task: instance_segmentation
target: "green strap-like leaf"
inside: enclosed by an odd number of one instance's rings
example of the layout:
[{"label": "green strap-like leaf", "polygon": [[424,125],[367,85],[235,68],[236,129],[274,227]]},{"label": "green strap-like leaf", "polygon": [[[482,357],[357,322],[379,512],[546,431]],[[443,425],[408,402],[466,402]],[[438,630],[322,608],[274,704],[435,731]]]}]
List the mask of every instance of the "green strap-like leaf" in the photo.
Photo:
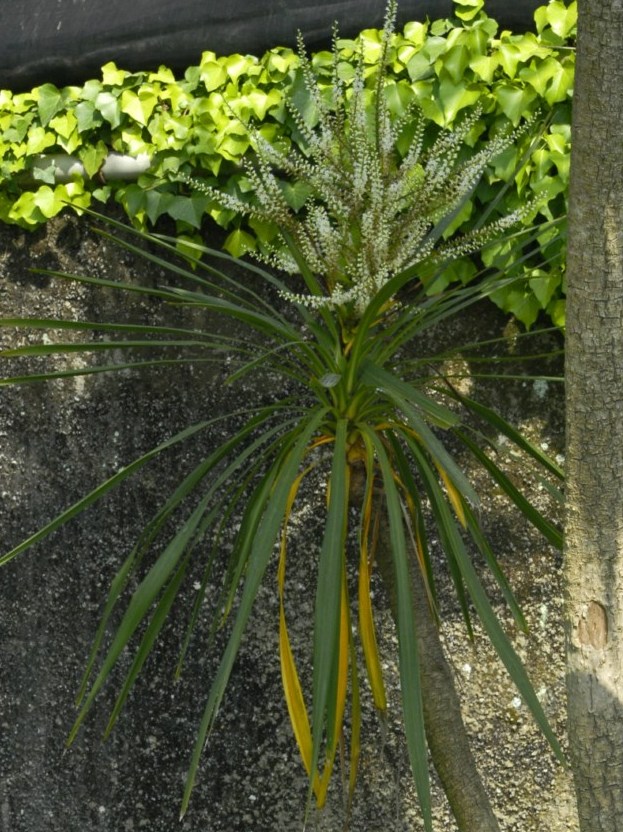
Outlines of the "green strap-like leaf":
[{"label": "green strap-like leaf", "polygon": [[[1,356],[6,358],[22,356],[40,356],[60,354],[99,352],[111,350],[118,351],[129,349],[151,349],[171,347],[188,347],[213,348],[211,344],[198,340],[141,340],[116,340],[112,341],[96,341],[60,343],[43,343],[10,349],[2,351]],[[218,347],[223,350],[224,346]]]},{"label": "green strap-like leaf", "polygon": [[557,757],[564,762],[564,755],[557,739],[549,723],[523,665],[513,648],[493,610],[467,552],[460,534],[434,473],[422,458],[421,469],[426,487],[437,522],[444,547],[454,552],[465,584],[477,613],[492,644],[506,668],[511,678]]},{"label": "green strap-like leaf", "polygon": [[324,409],[310,415],[298,432],[296,438],[285,458],[277,461],[278,471],[274,472],[275,486],[263,513],[262,520],[254,536],[241,598],[228,643],[211,687],[191,759],[181,806],[181,818],[186,813],[203,749],[224,695],[229,678],[260,584],[269,561],[283,520],[289,492],[296,477],[310,441],[327,415]]},{"label": "green strap-like leaf", "polygon": [[207,339],[217,338],[235,343],[237,339],[219,336],[196,329],[190,329],[175,327],[135,324],[129,324],[102,322],[76,321],[46,318],[2,318],[0,322],[0,327],[11,327],[50,330],[58,329],[65,330],[105,332],[104,331],[141,333],[162,335],[167,334],[191,335],[198,338]]},{"label": "green strap-like leaf", "polygon": [[[259,413],[254,413],[241,430],[199,463],[183,480],[168,498],[158,512],[144,528],[137,543],[112,582],[106,603],[82,678],[76,704],[81,702],[86,692],[88,684],[105,632],[111,614],[125,586],[130,573],[138,565],[164,525],[189,496],[200,486],[207,476],[217,470],[220,463],[252,434],[264,422],[275,415],[282,406],[277,403],[271,407],[262,409]],[[208,496],[214,495],[234,472],[245,463],[247,459],[257,453],[259,448],[274,435],[285,428],[285,424],[281,423],[249,445],[234,462],[217,476],[211,478]]]},{"label": "green strap-like leaf", "polygon": [[499,432],[506,436],[516,445],[537,461],[558,478],[564,480],[564,473],[561,467],[537,447],[528,441],[523,435],[492,409],[477,401],[464,396],[454,390],[450,393],[467,408],[475,412],[484,419]]},{"label": "green strap-like leaf", "polygon": [[[412,472],[409,460],[398,438],[401,434],[397,431],[393,432],[388,431],[386,436],[391,445],[392,453],[392,461],[395,465],[404,491],[411,501],[413,527],[412,531],[414,538],[412,542],[414,551],[417,551],[433,614],[438,618],[438,603],[435,579],[428,544],[428,537],[422,504],[421,489],[417,484]],[[402,438],[408,446],[412,440],[407,434],[403,434]]]},{"label": "green strap-like leaf", "polygon": [[189,555],[185,556],[162,595],[145,632],[142,637],[140,644],[110,715],[104,734],[104,740],[109,736],[122,710],[128,695],[153,647],[156,640],[167,618],[172,605],[178,593],[188,565]]},{"label": "green strap-like leaf", "polygon": [[561,550],[563,543],[563,536],[561,531],[544,517],[515,486],[510,479],[490,458],[484,451],[463,432],[456,431],[457,435],[471,451],[502,489],[507,496],[520,510],[524,515],[547,539],[552,545]]},{"label": "green strap-like leaf", "polygon": [[0,566],[8,562],[16,556],[44,538],[107,494],[112,489],[134,474],[149,461],[159,454],[166,450],[215,424],[218,419],[212,419],[192,426],[178,433],[123,468],[84,497],[79,500],[38,531],[29,537],[4,555],[0,557]]},{"label": "green strap-like leaf", "polygon": [[207,363],[217,363],[222,364],[222,356],[215,356],[207,358],[199,358],[192,356],[187,358],[165,359],[157,359],[134,362],[127,362],[41,373],[32,373],[20,376],[14,376],[0,379],[0,386],[45,382],[55,379],[61,379],[112,372],[118,372],[122,370],[142,370],[149,367]]},{"label": "green strap-like leaf", "polygon": [[467,521],[468,530],[483,556],[503,595],[517,625],[524,632],[528,632],[528,625],[505,575],[500,566],[482,530],[474,513],[466,503],[463,507]]},{"label": "green strap-like leaf", "polygon": [[404,414],[409,425],[417,434],[429,453],[446,473],[465,498],[475,506],[479,506],[479,498],[472,485],[457,464],[420,415],[418,410],[431,418],[444,418],[448,421],[452,415],[453,424],[456,424],[454,415],[429,400],[413,387],[403,382],[391,374],[367,362],[361,378],[374,385],[392,400]]},{"label": "green strap-like leaf", "polygon": [[412,384],[402,381],[399,377],[368,361],[364,361],[361,378],[364,383],[373,385],[383,390],[391,391],[421,410],[432,423],[441,428],[448,428],[460,424],[460,418],[453,412],[443,405],[437,402],[418,389]]},{"label": "green strap-like leaf", "polygon": [[347,421],[341,418],[336,425],[332,467],[329,482],[329,504],[322,545],[319,558],[314,621],[312,732],[312,759],[310,775],[310,791],[318,765],[323,735],[326,726],[327,747],[333,747],[334,738],[337,697],[337,669],[339,658],[339,645],[342,573],[344,566],[344,550],[348,516],[348,470],[346,456]]},{"label": "green strap-like leaf", "polygon": [[[469,638],[473,639],[473,629],[471,621],[469,604],[463,581],[454,550],[450,547],[445,547],[446,560]],[[424,467],[423,473],[433,470],[426,453],[426,448],[421,446],[409,433],[404,432],[400,434],[403,440],[410,450],[417,469]],[[396,442],[393,442],[394,454],[399,453]]]},{"label": "green strap-like leaf", "polygon": [[375,433],[363,427],[363,440],[374,448],[382,473],[392,549],[398,609],[397,624],[402,702],[408,752],[426,832],[432,832],[432,818],[427,749],[423,714],[419,659],[416,632],[417,623],[415,619],[408,560],[409,556],[404,531],[403,511],[399,494],[394,479],[394,471],[383,445]]},{"label": "green strap-like leaf", "polygon": [[[182,528],[173,538],[143,579],[134,593],[96,678],[81,708],[68,737],[67,744],[71,744],[99,692],[108,678],[122,651],[126,646],[137,628],[145,618],[154,601],[168,581],[188,547],[206,511],[209,497],[202,500]],[[154,639],[157,631],[153,631]]]}]

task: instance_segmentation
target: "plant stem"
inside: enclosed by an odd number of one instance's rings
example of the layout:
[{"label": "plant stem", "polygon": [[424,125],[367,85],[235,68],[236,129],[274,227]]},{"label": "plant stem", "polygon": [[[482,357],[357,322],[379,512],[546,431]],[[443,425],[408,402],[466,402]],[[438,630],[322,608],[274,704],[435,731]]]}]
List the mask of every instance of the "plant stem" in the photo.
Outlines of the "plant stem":
[{"label": "plant stem", "polygon": [[[495,816],[472,754],[462,716],[452,671],[445,657],[436,624],[432,616],[418,564],[413,556],[410,560],[410,575],[417,631],[426,736],[432,760],[456,820],[460,832],[501,832]],[[378,568],[388,594],[393,618],[397,619],[397,595],[387,520],[383,517],[376,555]]]}]

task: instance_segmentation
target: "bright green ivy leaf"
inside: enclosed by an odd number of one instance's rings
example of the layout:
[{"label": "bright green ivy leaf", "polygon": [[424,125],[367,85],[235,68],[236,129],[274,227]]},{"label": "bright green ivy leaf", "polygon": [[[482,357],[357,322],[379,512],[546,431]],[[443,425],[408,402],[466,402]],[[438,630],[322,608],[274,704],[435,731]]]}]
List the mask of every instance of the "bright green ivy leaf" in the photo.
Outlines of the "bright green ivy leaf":
[{"label": "bright green ivy leaf", "polygon": [[64,204],[69,202],[76,209],[89,207],[91,201],[91,197],[89,192],[85,190],[84,184],[82,180],[73,180],[73,182],[58,184],[55,189],[55,194]]},{"label": "bright green ivy leaf", "polygon": [[227,74],[232,81],[236,82],[241,75],[245,74],[252,59],[236,53],[228,56],[224,62],[224,67]]},{"label": "bright green ivy leaf", "polygon": [[464,21],[471,21],[484,9],[485,5],[484,0],[455,0],[454,14],[460,19]]},{"label": "bright green ivy leaf", "polygon": [[34,113],[31,113],[26,116],[20,116],[14,119],[12,126],[6,129],[3,135],[4,141],[15,143],[21,143],[27,135],[31,124],[34,117]]},{"label": "bright green ivy leaf", "polygon": [[38,111],[41,124],[45,127],[50,121],[62,108],[64,104],[63,96],[61,92],[55,85],[49,83],[41,86],[37,89],[38,97]]},{"label": "bright green ivy leaf", "polygon": [[497,53],[501,64],[510,79],[514,79],[519,64],[526,64],[534,58],[545,58],[550,54],[550,50],[541,46],[538,40],[533,33],[526,33],[525,35],[519,36],[514,36],[501,42]]},{"label": "bright green ivy leaf", "polygon": [[149,156],[153,155],[154,149],[151,143],[145,141],[144,129],[137,123],[133,122],[125,126],[122,130],[120,138],[116,139],[113,145],[115,149],[122,153],[126,153],[133,156],[138,156],[144,153]]},{"label": "bright green ivy leaf", "polygon": [[470,56],[468,49],[463,45],[458,45],[451,48],[443,57],[443,67],[450,76],[453,82],[457,84],[463,80],[467,67],[469,66]]},{"label": "bright green ivy leaf", "polygon": [[266,68],[270,77],[276,80],[282,80],[287,74],[298,66],[299,62],[298,56],[291,50],[271,50],[268,54],[266,62]]},{"label": "bright green ivy leaf", "polygon": [[38,99],[38,90],[32,91],[34,92],[15,95],[12,99],[12,111],[18,114],[21,114],[31,110],[37,107]]},{"label": "bright green ivy leaf", "polygon": [[439,58],[444,55],[448,47],[447,38],[434,36],[428,38],[421,51],[430,59],[431,63],[435,61]]},{"label": "bright green ivy leaf", "polygon": [[91,196],[95,199],[102,203],[106,204],[109,200],[111,196],[112,191],[112,187],[110,185],[106,185],[95,189],[91,192]]},{"label": "bright green ivy leaf", "polygon": [[522,89],[508,84],[501,84],[495,88],[495,96],[497,100],[499,110],[504,113],[513,124],[517,125],[523,116],[530,113],[532,104],[535,98],[535,93],[527,88]]},{"label": "bright green ivy leaf", "polygon": [[201,70],[201,78],[208,92],[212,92],[225,84],[229,78],[224,67],[219,63],[214,61],[203,63],[202,61]]},{"label": "bright green ivy leaf", "polygon": [[28,134],[27,149],[27,153],[30,155],[40,154],[48,148],[54,146],[56,143],[56,138],[54,134],[43,129],[43,127],[36,126],[31,129]]},{"label": "bright green ivy leaf", "polygon": [[558,298],[548,306],[547,312],[554,325],[564,329],[565,323],[565,319],[566,305],[564,299]]},{"label": "bright green ivy leaf", "polygon": [[121,111],[125,113],[142,125],[147,125],[152,113],[158,102],[157,96],[148,90],[141,91],[137,94],[131,90],[124,90],[121,96],[120,103]]},{"label": "bright green ivy leaf", "polygon": [[108,148],[104,142],[98,141],[96,145],[85,145],[79,152],[79,157],[85,169],[85,171],[89,177],[94,177],[100,169],[108,154]]},{"label": "bright green ivy leaf", "polygon": [[242,99],[249,107],[256,117],[260,120],[264,120],[267,112],[270,108],[281,103],[282,96],[275,88],[268,92],[256,89],[248,94]]},{"label": "bright green ivy leaf", "polygon": [[66,139],[70,137],[72,133],[76,130],[77,124],[77,119],[73,111],[67,111],[66,113],[57,116],[50,120],[49,125],[57,134]]},{"label": "bright green ivy leaf", "polygon": [[76,117],[79,132],[83,132],[87,131],[101,123],[101,114],[95,108],[93,101],[81,101],[75,108],[74,113]]},{"label": "bright green ivy leaf", "polygon": [[32,174],[35,181],[46,183],[50,185],[55,184],[55,166],[51,164],[41,167],[35,166],[32,170]]},{"label": "bright green ivy leaf", "polygon": [[[366,64],[376,64],[381,54],[382,46],[381,34],[379,30],[373,29],[364,29],[360,35],[360,40],[364,61]],[[331,58],[332,64],[332,58],[331,53],[327,53]]]},{"label": "bright green ivy leaf", "polygon": [[449,78],[445,78],[440,82],[439,89],[439,97],[443,110],[446,125],[452,124],[458,114],[461,110],[474,104],[480,98],[480,91],[472,87],[471,88],[462,83],[456,84]]},{"label": "bright green ivy leaf", "polygon": [[571,2],[568,6],[559,0],[552,0],[547,4],[542,6],[537,9],[534,15],[538,33],[542,32],[548,25],[556,35],[562,39],[566,39],[573,33],[577,24],[577,2]]},{"label": "bright green ivy leaf", "polygon": [[543,309],[546,309],[550,301],[559,288],[561,281],[560,274],[556,272],[548,274],[542,270],[535,270],[532,272],[533,276],[529,281],[529,286]]},{"label": "bright green ivy leaf", "polygon": [[101,114],[104,119],[109,122],[114,129],[119,126],[121,119],[121,110],[118,98],[111,92],[104,91],[98,94],[94,103],[95,107]]},{"label": "bright green ivy leaf", "polygon": [[496,56],[483,55],[470,59],[469,65],[470,69],[483,81],[486,83],[491,83],[495,72],[499,65],[499,60]]},{"label": "bright green ivy leaf", "polygon": [[452,29],[452,22],[448,19],[437,19],[430,24],[430,29],[431,35],[436,36],[443,36]]},{"label": "bright green ivy leaf", "polygon": [[135,183],[131,183],[123,189],[118,199],[124,206],[128,215],[135,221],[141,224],[145,222],[147,203],[147,192]]},{"label": "bright green ivy leaf", "polygon": [[274,241],[279,233],[278,226],[263,219],[252,217],[248,219],[248,224],[253,231],[257,239],[262,243],[268,243]]},{"label": "bright green ivy leaf", "polygon": [[[174,195],[168,192],[161,192],[154,190],[144,190],[145,196],[145,211],[152,225],[156,223],[159,217],[164,214],[169,212],[169,208],[171,204],[176,198]],[[182,196],[180,199],[184,199]]]},{"label": "bright green ivy leaf", "polygon": [[80,92],[80,98],[84,101],[93,102],[97,96],[102,90],[102,85],[100,81],[92,79],[85,83]]},{"label": "bright green ivy leaf", "polygon": [[497,290],[490,295],[491,299],[504,311],[510,313],[521,322],[529,329],[535,322],[541,310],[540,304],[532,293],[522,289],[514,289],[511,287],[504,287],[503,289]]},{"label": "bright green ivy leaf", "polygon": [[424,44],[427,32],[427,25],[420,22],[408,22],[404,28],[404,37],[410,44],[414,44],[415,46],[420,47]]},{"label": "bright green ivy leaf", "polygon": [[35,226],[41,223],[45,218],[35,204],[35,192],[29,191],[25,191],[20,196],[12,205],[8,213],[8,217],[11,222],[15,222],[23,227]]},{"label": "bright green ivy leaf", "polygon": [[194,262],[197,258],[201,259],[201,251],[196,247],[201,247],[204,243],[203,237],[199,234],[192,235],[186,234],[177,234],[175,248],[180,254],[188,259],[189,265],[193,266]]},{"label": "bright green ivy leaf", "polygon": [[281,185],[285,198],[294,211],[299,211],[304,205],[311,194],[311,188],[306,184],[302,182],[295,182],[291,183],[285,182],[281,184]]},{"label": "bright green ivy leaf", "polygon": [[424,116],[439,126],[445,126],[446,123],[443,110],[438,102],[434,97],[432,93],[432,84],[426,85],[423,81],[418,84],[413,84],[418,98],[418,102]]},{"label": "bright green ivy leaf", "polygon": [[544,96],[547,102],[551,105],[564,100],[572,93],[574,77],[574,64],[570,59],[559,64],[548,85]]},{"label": "bright green ivy leaf", "polygon": [[247,253],[256,249],[257,245],[255,238],[251,235],[241,229],[236,229],[228,235],[223,245],[225,250],[234,257],[240,257]]},{"label": "bright green ivy leaf", "polygon": [[78,124],[77,119],[73,111],[70,110],[65,113],[58,115],[50,121],[49,127],[57,133],[57,142],[67,154],[72,154],[81,143],[77,128]]},{"label": "bright green ivy leaf", "polygon": [[176,80],[175,75],[168,67],[161,65],[157,72],[149,73],[147,77],[149,83],[160,82],[167,85],[175,85]]},{"label": "bright green ivy leaf", "polygon": [[566,193],[568,182],[563,181],[561,177],[557,175],[546,175],[533,183],[533,190],[537,196],[549,202],[562,193]]},{"label": "bright green ivy leaf", "polygon": [[102,68],[102,77],[104,85],[114,87],[120,87],[123,83],[128,74],[126,71],[118,69],[115,63],[111,61],[105,64]]},{"label": "bright green ivy leaf", "polygon": [[430,57],[423,50],[416,53],[409,61],[407,65],[407,71],[412,82],[428,77],[433,74],[432,61]]},{"label": "bright green ivy leaf", "polygon": [[60,212],[64,206],[62,201],[51,187],[44,185],[37,190],[34,195],[34,203],[46,218],[50,218]]},{"label": "bright green ivy leaf", "polygon": [[392,116],[399,119],[406,115],[409,108],[413,101],[414,96],[413,91],[410,85],[404,82],[389,82],[385,88],[386,100],[388,109]]},{"label": "bright green ivy leaf", "polygon": [[521,80],[529,84],[540,96],[544,96],[546,87],[548,83],[558,70],[560,64],[555,58],[551,57],[537,63],[533,63],[528,67],[523,67],[518,74]]},{"label": "bright green ivy leaf", "polygon": [[201,228],[204,216],[208,205],[210,201],[208,197],[199,194],[195,194],[190,197],[182,196],[174,196],[168,204],[166,211],[171,217],[197,229]]}]

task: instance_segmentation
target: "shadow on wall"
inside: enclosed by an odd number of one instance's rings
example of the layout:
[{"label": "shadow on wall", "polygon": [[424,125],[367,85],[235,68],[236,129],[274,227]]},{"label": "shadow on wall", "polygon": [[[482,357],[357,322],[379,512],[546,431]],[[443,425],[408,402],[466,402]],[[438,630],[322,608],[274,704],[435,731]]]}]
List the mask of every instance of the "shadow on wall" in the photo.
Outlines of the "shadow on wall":
[{"label": "shadow on wall", "polygon": [[[333,21],[338,21],[342,36],[351,37],[363,29],[382,26],[385,0],[249,0],[232,0],[228,3],[214,3],[203,0],[138,0],[132,3],[120,0],[21,0],[17,3],[3,3],[0,9],[0,87],[20,92],[47,81],[61,86],[99,76],[100,66],[111,60],[127,70],[156,70],[162,63],[179,71],[197,63],[203,51],[210,50],[222,55],[236,52],[260,54],[276,45],[295,47],[297,30],[301,31],[309,49],[329,45]],[[485,11],[505,28],[523,32],[533,26],[533,11],[545,0],[486,0]],[[453,9],[453,0],[400,0],[399,22],[450,17]]]},{"label": "shadow on wall", "polygon": [[[156,647],[109,741],[100,742],[121,678],[104,690],[74,745],[67,753],[63,747],[75,715],[74,698],[111,581],[142,529],[160,507],[163,499],[222,435],[218,427],[202,443],[153,461],[142,475],[9,564],[0,571],[0,832],[172,832],[300,832],[308,785],[292,737],[282,691],[277,640],[279,610],[274,573],[262,591],[195,789],[189,814],[180,825],[178,815],[186,770],[209,684],[223,646],[219,638],[209,651],[195,638],[180,682],[172,679],[194,594],[192,580],[201,578],[201,565],[191,579],[171,624]],[[195,365],[193,369],[106,374],[0,389],[0,549],[5,552],[124,465],[185,426],[236,408],[248,404],[249,389],[224,387],[224,365]],[[28,266],[43,267],[137,282],[154,280],[141,264],[88,231],[88,222],[71,216],[55,218],[33,234],[0,224],[0,316],[58,317],[192,325],[187,311],[119,294],[27,275]],[[395,754],[391,761],[378,759],[379,736],[367,754],[376,761],[363,785],[353,820],[353,832],[374,832],[391,828],[397,803],[396,771],[408,772],[408,760],[397,726],[384,743]],[[333,832],[342,826],[342,804],[339,791],[324,814],[318,832]],[[302,571],[298,579],[292,563],[292,580],[303,587],[311,584],[315,558],[298,558]],[[0,346],[16,346],[14,331],[0,331]],[[313,599],[308,597],[300,616],[312,616]],[[413,791],[406,775],[401,784],[406,795]],[[2,366],[5,376],[18,369]]]},{"label": "shadow on wall", "polygon": [[[178,481],[220,436],[206,435],[204,444],[152,462],[142,476],[0,570],[0,832],[204,832],[301,832],[307,786],[283,700],[277,644],[279,609],[274,572],[263,587],[193,794],[191,810],[180,825],[177,816],[190,752],[221,644],[208,651],[197,637],[180,683],[172,679],[186,624],[183,607],[153,653],[108,743],[99,743],[121,678],[104,690],[74,747],[64,754],[64,744],[75,713],[73,701],[111,579],[142,529]],[[6,551],[115,471],[178,430],[232,408],[233,394],[249,400],[248,389],[223,386],[224,366],[197,366],[185,373],[154,369],[142,374],[109,374],[0,389],[0,551]],[[14,226],[0,226],[0,317],[28,316],[140,321],[188,327],[187,311],[140,299],[129,304],[127,295],[27,276],[29,265],[92,274],[112,279],[150,281],[144,265],[89,232],[86,221],[73,216],[57,217],[31,235]],[[398,676],[392,663],[387,668],[392,715],[382,736],[368,696],[360,782],[353,809],[351,832],[421,829],[399,717]],[[476,720],[476,744],[495,748],[495,758],[505,760],[503,777],[491,777],[500,806],[537,803],[550,790],[552,765],[544,741],[504,723],[504,713],[488,720],[489,734],[480,734],[483,723]],[[289,579],[299,593],[296,608],[302,622],[311,618],[313,602],[307,589],[315,580],[313,510],[300,527],[300,557],[292,557]],[[317,832],[335,832],[343,826],[342,801],[337,777],[334,790]],[[522,562],[544,548],[504,530],[505,537],[516,539],[505,555],[522,575]],[[540,586],[537,581],[532,605],[542,606],[545,592],[555,593],[555,572],[549,559]],[[437,828],[452,832],[455,828],[437,791]],[[388,610],[381,631],[390,657],[396,649]],[[536,758],[538,798],[524,792]],[[498,702],[510,701],[516,693],[484,685]],[[521,832],[572,828],[522,824]],[[7,329],[0,332],[2,346],[16,336]],[[550,680],[552,708],[561,701]],[[503,756],[525,748],[526,757]],[[479,317],[470,323],[479,331],[484,321]],[[497,327],[503,317],[491,307]],[[181,603],[194,596],[190,585]],[[475,704],[484,699],[476,685]],[[503,728],[511,739],[502,747]]]}]

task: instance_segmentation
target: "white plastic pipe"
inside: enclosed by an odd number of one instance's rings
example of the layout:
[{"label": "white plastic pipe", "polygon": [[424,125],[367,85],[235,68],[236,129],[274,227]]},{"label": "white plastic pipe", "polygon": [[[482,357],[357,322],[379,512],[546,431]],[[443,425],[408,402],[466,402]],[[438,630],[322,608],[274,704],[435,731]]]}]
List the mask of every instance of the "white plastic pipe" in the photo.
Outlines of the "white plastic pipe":
[{"label": "white plastic pipe", "polygon": [[[97,174],[103,181],[116,180],[131,181],[135,180],[143,173],[149,170],[151,159],[147,154],[140,154],[136,157],[130,156],[111,151],[104,161]],[[35,167],[44,170],[53,169],[55,183],[66,183],[72,180],[73,176],[77,174],[85,178],[89,178],[81,161],[75,156],[68,154],[51,154],[40,156],[37,160]]]}]

